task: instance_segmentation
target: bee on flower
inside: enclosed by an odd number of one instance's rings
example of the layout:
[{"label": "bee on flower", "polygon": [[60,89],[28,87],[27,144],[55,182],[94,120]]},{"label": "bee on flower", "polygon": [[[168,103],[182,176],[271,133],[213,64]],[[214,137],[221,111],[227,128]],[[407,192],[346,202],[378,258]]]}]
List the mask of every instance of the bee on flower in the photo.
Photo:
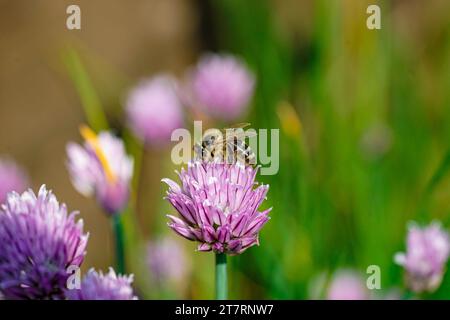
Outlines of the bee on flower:
[{"label": "bee on flower", "polygon": [[187,170],[183,169],[179,175],[181,186],[169,179],[162,179],[169,187],[167,199],[179,213],[179,217],[168,215],[170,220],[169,227],[182,236],[190,240],[199,242],[198,251],[211,251],[235,255],[243,252],[251,246],[259,244],[259,232],[269,219],[268,215],[272,208],[261,211],[257,210],[266,197],[269,188],[268,184],[256,187],[255,179],[258,169],[251,166],[246,167],[239,162],[230,165],[221,163],[193,161],[189,163]]}]

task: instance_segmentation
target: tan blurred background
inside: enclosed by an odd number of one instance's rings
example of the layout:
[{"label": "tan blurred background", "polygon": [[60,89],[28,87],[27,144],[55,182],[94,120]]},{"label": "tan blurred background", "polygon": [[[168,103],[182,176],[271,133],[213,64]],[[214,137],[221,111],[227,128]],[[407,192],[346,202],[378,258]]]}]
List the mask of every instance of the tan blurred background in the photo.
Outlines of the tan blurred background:
[{"label": "tan blurred background", "polygon": [[[164,69],[178,73],[192,60],[196,49],[196,2],[180,0],[143,0],[125,1],[121,0],[71,1],[37,0],[1,0],[0,7],[0,155],[11,155],[29,171],[34,190],[44,183],[55,192],[59,200],[66,202],[70,210],[80,210],[87,231],[91,231],[87,259],[84,266],[95,266],[104,269],[113,263],[109,221],[98,208],[94,200],[85,198],[76,192],[71,184],[64,164],[66,143],[70,140],[80,141],[78,130],[79,124],[85,121],[79,99],[66,71],[61,57],[63,49],[69,44],[75,44],[81,51],[94,58],[86,62],[96,88],[103,95],[101,99],[107,109],[116,108],[123,102],[123,88],[138,79]],[[66,7],[71,4],[78,4],[81,9],[82,30],[66,30]],[[117,75],[125,81],[116,85],[101,80],[108,76],[108,71]],[[156,186],[151,180],[145,184],[146,192],[153,193],[147,188],[159,188],[159,179]],[[146,176],[151,176],[151,172],[146,172]]]}]

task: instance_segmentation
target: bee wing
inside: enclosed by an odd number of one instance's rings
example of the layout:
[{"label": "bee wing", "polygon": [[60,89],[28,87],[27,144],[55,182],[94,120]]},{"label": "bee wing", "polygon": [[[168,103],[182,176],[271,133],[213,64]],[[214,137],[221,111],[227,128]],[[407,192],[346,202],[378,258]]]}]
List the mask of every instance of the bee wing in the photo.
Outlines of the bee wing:
[{"label": "bee wing", "polygon": [[[245,138],[249,138],[257,136],[257,135],[256,131],[252,130],[253,131],[247,131],[247,132],[243,130],[234,130],[227,134],[226,129],[224,129],[223,132],[223,136],[226,137],[226,140],[234,140],[235,136],[237,140],[245,140]],[[233,128],[228,128],[228,130],[232,129]]]},{"label": "bee wing", "polygon": [[[238,131],[235,129],[243,129],[249,126],[251,124],[249,123],[239,123],[226,127],[221,130],[223,134],[228,130]],[[241,131],[243,130],[238,130]]]},{"label": "bee wing", "polygon": [[239,130],[239,131],[236,132],[235,135],[239,140],[245,140],[245,138],[249,138],[257,136],[257,135],[256,131],[252,130],[253,131],[247,131],[247,132]]},{"label": "bee wing", "polygon": [[229,127],[227,128],[236,128],[234,129],[241,128],[245,128],[251,125],[249,124],[251,123],[238,123],[233,125],[232,125]]},{"label": "bee wing", "polygon": [[[226,135],[227,130],[232,130],[232,134],[231,137],[227,137],[227,140],[232,137],[232,138],[236,137],[239,140],[245,140],[246,137],[253,137],[257,135],[255,130],[251,130],[253,131],[248,131],[242,130],[247,127],[251,124],[249,123],[238,123],[226,128],[222,129],[222,133],[226,138]],[[238,129],[243,129],[241,130],[236,130]]]},{"label": "bee wing", "polygon": [[227,139],[226,142],[226,147],[228,151],[232,153],[237,152],[237,154],[243,154],[245,153],[247,149],[247,145],[244,140],[245,139]]},{"label": "bee wing", "polygon": [[255,164],[256,159],[254,153],[246,143],[242,140],[233,139],[227,141],[227,160],[229,163],[233,163],[237,161],[246,164],[251,164],[251,165]]}]

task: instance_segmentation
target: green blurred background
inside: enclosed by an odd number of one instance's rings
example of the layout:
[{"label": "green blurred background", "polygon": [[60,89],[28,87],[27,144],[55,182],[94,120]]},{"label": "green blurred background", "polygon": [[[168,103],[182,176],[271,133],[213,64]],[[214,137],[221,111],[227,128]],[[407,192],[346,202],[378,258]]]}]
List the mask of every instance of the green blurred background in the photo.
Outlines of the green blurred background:
[{"label": "green blurred background", "polygon": [[[125,215],[129,271],[136,275],[135,286],[143,298],[211,298],[213,294],[213,254],[196,253],[194,244],[182,241],[193,268],[184,292],[159,292],[148,280],[148,270],[145,264],[145,242],[168,232],[164,215],[174,211],[162,199],[166,188],[159,182],[162,177],[174,177],[174,166],[170,161],[170,148],[144,151],[129,135],[125,128],[123,104],[127,90],[142,78],[165,70],[180,76],[204,51],[229,52],[242,56],[257,76],[256,93],[246,119],[256,128],[280,128],[280,169],[277,175],[259,177],[262,182],[271,184],[266,206],[273,206],[272,218],[261,232],[261,245],[230,259],[230,298],[307,299],[310,281],[320,274],[330,274],[340,267],[351,267],[365,274],[368,265],[380,265],[382,280],[381,297],[391,289],[402,286],[402,269],[393,263],[393,254],[404,249],[407,221],[415,220],[425,224],[437,218],[448,228],[450,224],[450,152],[450,2],[445,0],[399,0],[395,1],[337,0],[227,0],[193,1],[175,0],[17,1],[0,0],[0,153],[11,155],[29,170],[35,189],[44,182],[72,209],[79,209],[91,234],[84,269],[92,267],[104,269],[113,264],[113,245],[109,222],[93,200],[82,197],[72,187],[64,165],[66,142],[72,140],[79,141],[78,125],[87,121],[98,129],[105,126],[104,120],[127,141],[129,152],[136,156],[141,175],[134,183],[139,192],[132,210]],[[70,31],[65,28],[66,6],[78,3],[82,12],[82,30]],[[370,3],[381,6],[381,30],[368,30],[366,8]],[[450,298],[450,278],[448,274],[433,298]]]}]

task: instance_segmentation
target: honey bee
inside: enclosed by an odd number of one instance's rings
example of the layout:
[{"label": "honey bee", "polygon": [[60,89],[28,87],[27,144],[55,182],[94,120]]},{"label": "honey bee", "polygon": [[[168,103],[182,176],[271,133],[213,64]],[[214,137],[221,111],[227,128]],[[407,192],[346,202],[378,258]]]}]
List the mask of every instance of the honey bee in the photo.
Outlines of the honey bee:
[{"label": "honey bee", "polygon": [[208,129],[203,136],[201,141],[195,143],[193,148],[196,160],[209,161],[215,161],[223,163],[233,164],[237,162],[247,165],[256,165],[256,159],[255,155],[249,146],[245,142],[246,137],[252,137],[256,135],[255,131],[246,133],[243,129],[249,126],[251,123],[240,123],[221,130],[217,129]]}]

